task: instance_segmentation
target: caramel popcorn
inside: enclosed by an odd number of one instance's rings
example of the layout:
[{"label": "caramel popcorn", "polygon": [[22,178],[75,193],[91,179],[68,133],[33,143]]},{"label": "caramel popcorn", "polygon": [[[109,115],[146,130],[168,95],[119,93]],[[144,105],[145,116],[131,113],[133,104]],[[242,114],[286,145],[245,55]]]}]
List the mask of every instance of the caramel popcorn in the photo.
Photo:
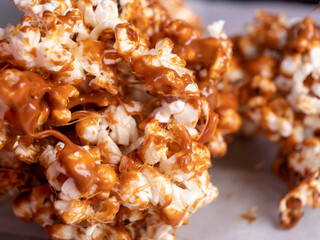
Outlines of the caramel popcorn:
[{"label": "caramel popcorn", "polygon": [[239,97],[241,113],[245,120],[247,130],[260,128],[269,139],[279,145],[279,152],[274,165],[274,170],[276,174],[287,182],[290,190],[288,194],[281,199],[279,206],[282,226],[287,228],[292,227],[297,223],[303,214],[304,205],[310,205],[318,208],[319,196],[318,184],[319,166],[318,160],[319,156],[319,96],[319,45],[320,39],[319,28],[309,16],[300,22],[291,23],[282,15],[275,15],[257,11],[255,22],[247,26],[247,34],[233,38],[234,48],[234,56],[227,75],[229,81],[227,86],[237,92]]},{"label": "caramel popcorn", "polygon": [[237,99],[231,91],[215,87],[223,78],[231,59],[231,44],[223,30],[223,21],[216,22],[209,26],[210,38],[201,38],[199,29],[181,20],[181,16],[189,18],[190,24],[198,26],[198,19],[178,1],[174,2],[180,13],[176,16],[168,5],[168,1],[146,0],[121,1],[107,0],[48,1],[14,0],[15,4],[25,15],[20,24],[3,29],[0,44],[0,94],[1,112],[0,117],[1,191],[14,196],[13,210],[17,217],[28,222],[35,221],[43,227],[52,239],[174,239],[174,230],[184,224],[195,211],[217,198],[219,190],[211,184],[207,170],[211,165],[209,148],[214,156],[223,155],[226,150],[225,136],[238,130],[242,122],[237,112]]}]

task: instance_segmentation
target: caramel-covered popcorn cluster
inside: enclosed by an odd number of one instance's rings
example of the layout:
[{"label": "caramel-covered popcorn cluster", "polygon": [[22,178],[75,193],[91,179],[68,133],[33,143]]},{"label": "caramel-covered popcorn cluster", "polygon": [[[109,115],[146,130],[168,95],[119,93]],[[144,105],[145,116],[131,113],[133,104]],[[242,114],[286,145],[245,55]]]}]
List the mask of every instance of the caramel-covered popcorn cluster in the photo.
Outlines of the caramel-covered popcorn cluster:
[{"label": "caramel-covered popcorn cluster", "polygon": [[283,227],[290,228],[298,222],[302,215],[304,206],[308,204],[318,208],[320,200],[319,193],[320,187],[319,183],[320,151],[319,127],[320,111],[320,87],[319,83],[320,71],[320,29],[312,19],[308,17],[301,21],[287,21],[283,15],[275,15],[257,11],[255,23],[247,25],[247,34],[233,38],[234,48],[234,56],[228,72],[229,87],[233,88],[238,94],[241,112],[244,117],[244,132],[252,133],[259,129],[272,141],[277,143],[279,147],[278,155],[274,164],[274,170],[276,174],[288,183],[290,192],[282,198],[279,204],[279,210],[281,214],[281,223]]},{"label": "caramel-covered popcorn cluster", "polygon": [[[66,0],[14,0],[15,4],[25,15],[20,24],[0,30],[0,113],[1,179],[0,190],[14,197],[13,210],[16,216],[26,221],[34,221],[44,227],[51,238],[56,240],[79,239],[174,239],[174,230],[187,222],[189,217],[199,208],[216,199],[219,191],[211,184],[207,168],[211,167],[210,150],[215,156],[224,154],[226,150],[225,135],[235,132],[240,126],[241,120],[237,112],[237,100],[228,89],[216,90],[215,86],[223,78],[231,58],[232,47],[223,30],[223,21],[216,22],[209,26],[210,37],[201,39],[199,29],[197,17],[189,17],[190,24],[176,19],[172,11],[167,11],[168,3],[155,0]],[[192,13],[175,0],[178,11]]]}]

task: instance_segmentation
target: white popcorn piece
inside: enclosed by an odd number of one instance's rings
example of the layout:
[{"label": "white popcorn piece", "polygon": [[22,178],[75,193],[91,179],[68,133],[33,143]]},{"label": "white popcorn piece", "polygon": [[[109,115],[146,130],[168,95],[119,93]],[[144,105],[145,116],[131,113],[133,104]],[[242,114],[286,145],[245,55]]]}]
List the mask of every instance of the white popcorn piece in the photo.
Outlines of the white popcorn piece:
[{"label": "white popcorn piece", "polygon": [[122,178],[120,180],[120,187],[119,192],[122,202],[122,204],[130,209],[135,210],[143,210],[147,208],[151,198],[152,198],[152,192],[151,187],[146,177],[141,173],[134,171],[130,171],[132,172],[127,172],[123,174]]},{"label": "white popcorn piece", "polygon": [[320,144],[319,140],[315,139],[307,139],[303,145],[302,144],[303,148],[299,151],[297,151],[291,154],[289,158],[289,167],[303,176],[308,172],[315,172],[319,171],[320,165]]},{"label": "white popcorn piece", "polygon": [[208,25],[207,29],[209,33],[210,36],[219,39],[226,39],[227,37],[223,29],[225,24],[225,22],[224,20],[220,20],[218,21],[214,21],[212,24]]}]

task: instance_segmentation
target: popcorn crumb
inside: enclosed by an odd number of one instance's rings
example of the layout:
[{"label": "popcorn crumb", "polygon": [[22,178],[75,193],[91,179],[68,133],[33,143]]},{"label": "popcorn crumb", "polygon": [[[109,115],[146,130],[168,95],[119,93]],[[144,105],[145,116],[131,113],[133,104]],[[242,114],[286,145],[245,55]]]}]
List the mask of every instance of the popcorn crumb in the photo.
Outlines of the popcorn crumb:
[{"label": "popcorn crumb", "polygon": [[248,221],[248,224],[251,225],[256,219],[255,214],[258,209],[258,206],[254,206],[250,208],[248,212],[241,215],[240,214],[240,218],[242,218],[244,220]]}]

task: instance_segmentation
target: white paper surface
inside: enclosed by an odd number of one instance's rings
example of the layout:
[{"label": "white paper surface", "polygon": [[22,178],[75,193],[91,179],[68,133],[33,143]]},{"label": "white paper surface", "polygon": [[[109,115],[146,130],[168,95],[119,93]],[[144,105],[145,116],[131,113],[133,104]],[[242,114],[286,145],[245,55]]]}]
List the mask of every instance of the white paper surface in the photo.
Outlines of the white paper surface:
[{"label": "white paper surface", "polygon": [[[286,186],[272,175],[270,168],[276,152],[275,147],[262,138],[252,139],[242,139],[237,140],[230,146],[228,155],[222,159],[213,159],[213,166],[210,170],[213,182],[219,189],[220,195],[218,200],[197,212],[190,220],[189,225],[183,227],[176,232],[177,239],[185,240],[283,240],[320,239],[320,229],[317,225],[320,221],[320,211],[307,208],[304,216],[298,225],[293,230],[284,230],[279,228],[279,220],[277,208],[277,204],[282,195],[286,193]],[[253,19],[254,9],[259,8],[275,12],[284,12],[289,17],[303,17],[309,14],[319,22],[320,11],[314,12],[316,6],[291,4],[261,3],[227,3],[221,2],[215,3],[196,1],[189,1],[191,6],[202,18],[205,26],[213,21],[222,19],[226,20],[225,28],[228,34],[243,32],[243,25]],[[0,240],[33,240],[48,239],[43,229],[35,224],[27,224],[15,218],[11,209],[10,200],[0,205]],[[21,14],[14,8],[13,3],[9,3],[5,0],[0,2],[0,26],[4,27],[8,23],[16,24]],[[238,216],[245,213],[253,206],[259,206],[255,214],[256,220],[250,225]],[[256,170],[255,166],[261,162],[265,163],[261,170]]]}]

